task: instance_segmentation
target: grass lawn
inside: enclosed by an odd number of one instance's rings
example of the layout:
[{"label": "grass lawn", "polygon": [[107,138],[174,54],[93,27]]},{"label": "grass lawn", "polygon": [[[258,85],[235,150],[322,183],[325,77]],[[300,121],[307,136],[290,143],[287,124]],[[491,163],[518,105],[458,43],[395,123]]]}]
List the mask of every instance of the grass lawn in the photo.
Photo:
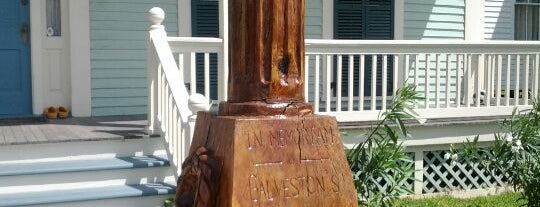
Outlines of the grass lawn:
[{"label": "grass lawn", "polygon": [[517,201],[521,195],[518,193],[506,193],[500,195],[494,196],[482,197],[467,199],[462,199],[452,198],[448,196],[434,197],[434,198],[414,200],[412,199],[405,199],[397,201],[395,206],[400,207],[460,207],[516,207],[520,206],[525,203],[522,201]]}]

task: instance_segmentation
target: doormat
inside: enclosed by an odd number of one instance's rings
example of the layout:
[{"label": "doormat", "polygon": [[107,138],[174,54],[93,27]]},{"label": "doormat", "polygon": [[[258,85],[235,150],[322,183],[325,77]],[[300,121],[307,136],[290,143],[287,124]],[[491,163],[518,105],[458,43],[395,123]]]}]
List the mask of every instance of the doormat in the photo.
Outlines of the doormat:
[{"label": "doormat", "polygon": [[0,126],[23,125],[38,124],[42,124],[48,122],[46,121],[48,120],[41,116],[37,116],[35,117],[28,117],[8,118],[0,118]]}]

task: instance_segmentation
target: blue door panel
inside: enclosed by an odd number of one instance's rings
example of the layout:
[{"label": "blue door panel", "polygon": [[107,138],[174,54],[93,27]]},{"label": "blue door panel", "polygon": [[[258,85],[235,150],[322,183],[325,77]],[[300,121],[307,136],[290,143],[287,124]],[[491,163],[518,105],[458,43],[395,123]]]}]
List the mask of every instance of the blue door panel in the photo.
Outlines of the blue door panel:
[{"label": "blue door panel", "polygon": [[31,85],[29,45],[29,35],[26,43],[21,36],[21,26],[25,24],[29,23],[29,10],[28,5],[22,5],[21,0],[4,0],[0,2],[0,14],[3,18],[0,18],[0,117],[29,115],[32,113],[31,106]]},{"label": "blue door panel", "polygon": [[[13,74],[19,74],[20,66],[20,60],[19,62],[21,56],[20,51],[16,50],[7,50],[3,49],[5,50],[0,50],[0,63],[2,63],[0,74],[0,81],[0,93],[6,94],[10,93],[14,94],[15,93],[19,93],[22,87],[22,77]],[[11,78],[4,78],[9,77]]]}]

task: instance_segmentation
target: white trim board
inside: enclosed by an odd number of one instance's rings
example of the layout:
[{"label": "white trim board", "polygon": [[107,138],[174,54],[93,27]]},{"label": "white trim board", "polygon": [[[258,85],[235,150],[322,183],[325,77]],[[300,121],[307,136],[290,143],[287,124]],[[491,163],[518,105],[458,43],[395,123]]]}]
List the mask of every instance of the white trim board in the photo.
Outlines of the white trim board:
[{"label": "white trim board", "polygon": [[70,30],[69,47],[71,75],[71,95],[72,115],[76,117],[86,117],[91,115],[91,81],[90,52],[90,23],[89,0],[78,0],[76,1],[69,1],[69,22]]},{"label": "white trim board", "polygon": [[30,23],[31,31],[35,31],[30,33],[31,35],[31,68],[32,90],[32,108],[34,114],[40,114],[44,106],[43,93],[41,89],[42,84],[43,80],[42,75],[43,71],[42,67],[43,63],[42,56],[42,48],[43,50],[42,41],[43,37],[41,32],[36,32],[41,30],[44,26],[44,18],[42,18],[44,13],[41,8],[43,8],[44,1],[30,1]]}]

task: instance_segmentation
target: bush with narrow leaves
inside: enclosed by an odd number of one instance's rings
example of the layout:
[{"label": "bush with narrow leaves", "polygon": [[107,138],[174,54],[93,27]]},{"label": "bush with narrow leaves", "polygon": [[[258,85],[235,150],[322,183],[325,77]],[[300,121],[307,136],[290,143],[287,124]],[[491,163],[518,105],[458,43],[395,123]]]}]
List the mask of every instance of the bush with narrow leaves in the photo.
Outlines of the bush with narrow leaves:
[{"label": "bush with narrow leaves", "polygon": [[[396,198],[401,194],[411,193],[409,189],[402,185],[410,179],[413,173],[413,162],[404,150],[402,143],[403,139],[409,137],[409,135],[403,120],[414,119],[418,116],[414,111],[416,102],[423,99],[416,91],[416,87],[412,85],[406,85],[398,90],[395,95],[394,99],[390,108],[381,114],[378,121],[365,136],[360,137],[361,142],[348,151],[347,156],[348,161],[353,174],[354,183],[358,194],[358,201],[360,206],[392,206]],[[381,177],[386,183],[386,188],[381,190],[379,181]]]},{"label": "bush with narrow leaves", "polygon": [[467,159],[485,166],[487,169],[504,173],[510,178],[508,183],[513,186],[515,190],[521,191],[522,199],[526,200],[526,206],[533,207],[540,207],[540,97],[534,103],[532,109],[520,111],[514,110],[511,118],[502,122],[502,132],[496,133],[494,143],[491,147],[481,148],[478,145],[478,135],[474,140],[466,142],[461,148],[451,147],[451,154],[458,154],[463,159]]}]

